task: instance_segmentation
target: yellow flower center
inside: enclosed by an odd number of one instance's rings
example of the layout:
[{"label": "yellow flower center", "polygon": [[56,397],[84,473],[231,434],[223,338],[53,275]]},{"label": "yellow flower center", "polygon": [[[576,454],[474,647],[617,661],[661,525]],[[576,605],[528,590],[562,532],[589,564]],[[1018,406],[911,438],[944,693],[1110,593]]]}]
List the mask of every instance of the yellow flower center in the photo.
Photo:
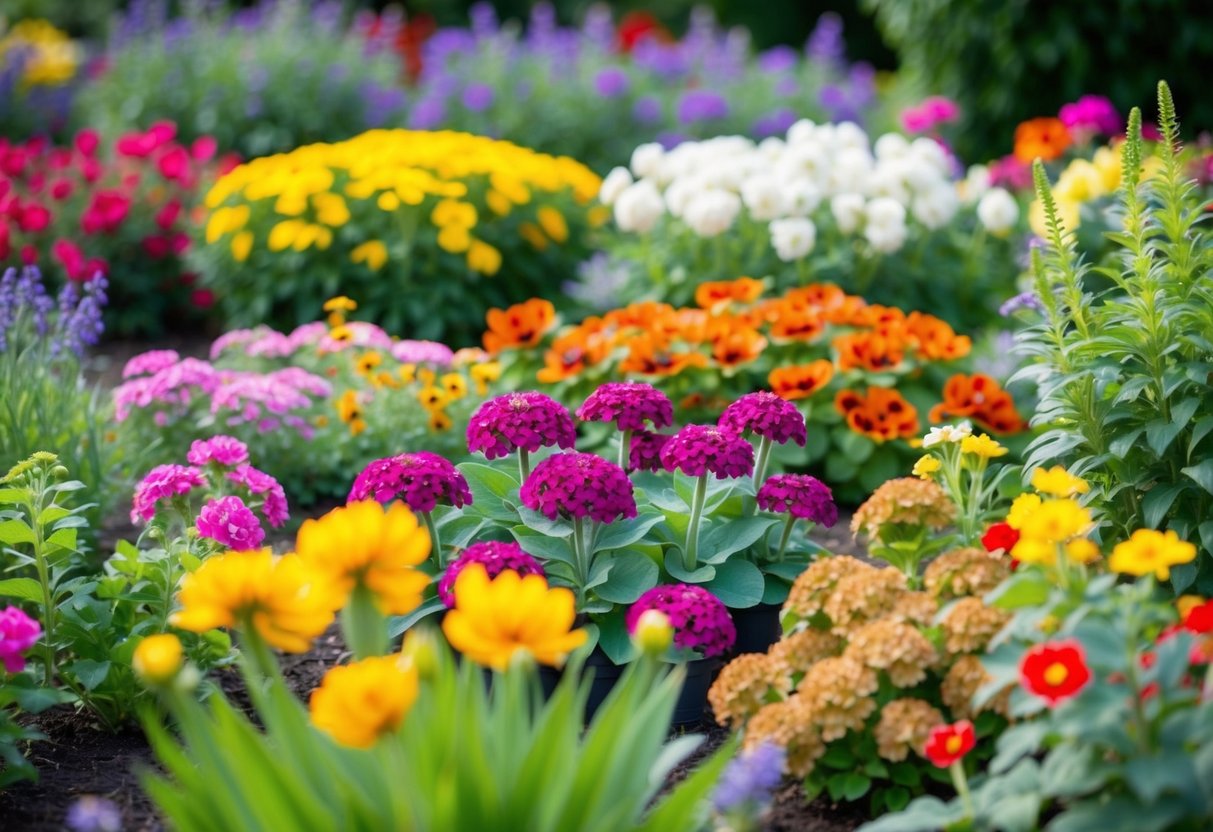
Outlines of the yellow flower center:
[{"label": "yellow flower center", "polygon": [[952,735],[945,741],[945,748],[948,754],[954,754],[958,753],[963,743],[962,738],[958,735]]},{"label": "yellow flower center", "polygon": [[1055,687],[1063,684],[1068,677],[1069,672],[1065,665],[1059,662],[1055,662],[1047,667],[1043,674],[1044,681],[1050,686]]}]

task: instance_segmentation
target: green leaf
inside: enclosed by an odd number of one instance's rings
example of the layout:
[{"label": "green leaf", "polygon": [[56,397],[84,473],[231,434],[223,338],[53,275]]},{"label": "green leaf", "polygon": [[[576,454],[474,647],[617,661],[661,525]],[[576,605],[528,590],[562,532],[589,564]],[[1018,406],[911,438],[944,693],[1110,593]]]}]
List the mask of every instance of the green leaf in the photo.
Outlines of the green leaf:
[{"label": "green leaf", "polygon": [[13,578],[0,581],[0,597],[13,598],[29,602],[40,603],[43,599],[42,587],[38,581],[30,578]]},{"label": "green leaf", "polygon": [[619,521],[599,528],[594,543],[594,552],[625,548],[641,540],[656,525],[665,519],[661,514],[646,514],[633,519]]},{"label": "green leaf", "polygon": [[1142,500],[1143,521],[1145,526],[1152,529],[1158,529],[1174,501],[1188,486],[1182,482],[1177,484],[1164,485],[1158,484],[1151,488],[1145,495]]},{"label": "green leaf", "polygon": [[842,797],[850,802],[858,799],[867,793],[871,785],[871,778],[858,773],[853,772],[845,775],[846,779],[842,787]]},{"label": "green leaf", "polygon": [[693,583],[697,584],[704,583],[712,579],[716,573],[716,568],[711,565],[698,565],[696,569],[690,571],[686,570],[682,562],[682,552],[672,547],[666,551],[664,562],[666,570],[675,580],[685,583]]},{"label": "green leaf", "polygon": [[763,538],[772,527],[781,522],[778,518],[753,517],[749,518],[726,520],[715,524],[701,537],[699,550],[702,562],[717,564],[727,559],[730,555],[749,548]]},{"label": "green leaf", "polygon": [[421,605],[406,615],[388,617],[387,622],[389,637],[393,639],[398,637],[427,617],[434,614],[445,610],[445,605],[440,598],[433,598],[426,601]]},{"label": "green leaf", "polygon": [[573,526],[571,522],[561,519],[553,520],[540,513],[521,506],[517,511],[522,523],[528,528],[541,534],[552,537],[563,538],[571,536],[573,531]]},{"label": "green leaf", "polygon": [[656,585],[659,579],[659,569],[652,559],[640,553],[625,551],[608,556],[602,556],[599,560],[607,560],[612,564],[606,582],[594,588],[594,592],[598,597],[616,604],[632,604],[646,591]]},{"label": "green leaf", "polygon": [[1189,477],[1197,483],[1208,492],[1213,494],[1213,457],[1210,457],[1195,465],[1182,468],[1181,472]]},{"label": "green leaf", "polygon": [[737,557],[716,565],[714,577],[706,583],[705,587],[719,598],[728,608],[741,609],[757,605],[762,599],[765,588],[765,581],[761,570],[750,561]]},{"label": "green leaf", "polygon": [[987,596],[987,603],[997,608],[1011,610],[1042,605],[1048,598],[1052,589],[1051,583],[1042,575],[1035,573],[1021,572],[1002,584]]},{"label": "green leaf", "polygon": [[611,661],[619,665],[626,664],[634,657],[635,649],[627,632],[625,611],[620,609],[608,614],[594,617],[599,630],[598,645]]},{"label": "green leaf", "polygon": [[105,679],[111,667],[111,661],[98,662],[90,659],[79,659],[62,668],[73,675],[84,688],[90,691],[96,689]]},{"label": "green leaf", "polygon": [[33,531],[23,520],[17,519],[0,520],[0,544],[11,546],[22,544],[32,544],[36,541]]}]

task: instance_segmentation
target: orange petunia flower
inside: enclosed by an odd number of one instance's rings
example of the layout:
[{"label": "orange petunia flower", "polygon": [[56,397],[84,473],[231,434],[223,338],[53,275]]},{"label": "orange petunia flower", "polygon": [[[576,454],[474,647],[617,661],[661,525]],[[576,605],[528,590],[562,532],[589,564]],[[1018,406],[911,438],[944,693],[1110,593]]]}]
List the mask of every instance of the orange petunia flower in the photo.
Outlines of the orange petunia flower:
[{"label": "orange petunia flower", "polygon": [[826,359],[819,359],[809,364],[781,367],[773,369],[768,376],[768,382],[773,392],[786,400],[796,400],[806,398],[826,386],[833,377],[834,372],[833,363]]},{"label": "orange petunia flower", "polygon": [[556,313],[553,304],[549,301],[539,298],[534,298],[523,303],[514,305],[504,310],[498,309],[490,309],[487,314],[488,331],[483,334],[483,343],[488,352],[495,354],[503,349],[532,346],[536,345],[555,323]]},{"label": "orange petunia flower", "polygon": [[800,303],[824,310],[831,310],[843,306],[849,297],[837,285],[828,283],[815,283],[789,290],[785,296],[785,300],[794,303]]},{"label": "orange petunia flower", "polygon": [[765,289],[762,281],[747,277],[741,277],[731,281],[710,281],[702,283],[696,288],[695,301],[700,308],[712,311],[718,311],[732,303],[749,304],[757,300]]},{"label": "orange petunia flower", "polygon": [[879,442],[900,438],[917,436],[920,432],[920,425],[916,408],[893,388],[869,387],[865,395],[853,390],[842,390],[836,395],[835,406],[844,416],[851,429]]},{"label": "orange petunia flower", "polygon": [[1015,129],[1013,155],[1019,160],[1030,165],[1037,157],[1046,162],[1059,158],[1071,142],[1071,137],[1064,123],[1059,118],[1043,117],[1021,122]]},{"label": "orange petunia flower", "polygon": [[876,372],[890,369],[902,363],[904,356],[904,345],[900,338],[884,335],[871,331],[853,333],[837,337],[833,341],[833,346],[838,354],[838,368],[842,371],[859,368]]},{"label": "orange petunia flower", "polygon": [[628,354],[620,364],[618,370],[621,375],[638,374],[668,376],[677,374],[690,367],[705,367],[708,360],[706,356],[697,352],[675,352],[670,350],[668,342],[649,333],[630,338],[627,342]]},{"label": "orange petunia flower", "polygon": [[855,310],[854,314],[849,322],[851,325],[871,328],[882,333],[901,332],[906,321],[906,315],[901,309],[877,304],[871,304]]},{"label": "orange petunia flower", "polygon": [[1001,387],[997,381],[988,375],[978,373],[973,375],[955,374],[946,383],[943,391],[944,401],[932,408],[928,416],[932,422],[940,422],[955,418],[970,418],[988,430],[1000,433],[1015,433],[1024,429],[1026,424],[1017,411],[1012,396]]},{"label": "orange petunia flower", "polygon": [[625,307],[607,312],[604,318],[607,326],[622,329],[633,328],[641,330],[647,330],[651,328],[654,322],[667,317],[675,311],[673,307],[667,304],[647,301],[630,304]]},{"label": "orange petunia flower", "polygon": [[824,331],[825,323],[819,310],[813,307],[797,308],[788,306],[771,321],[770,332],[771,339],[776,343],[799,342],[807,342],[815,340]]},{"label": "orange petunia flower", "polygon": [[767,347],[767,340],[758,331],[748,328],[735,328],[721,334],[713,340],[713,357],[723,368],[732,368],[757,359]]},{"label": "orange petunia flower", "polygon": [[914,347],[919,358],[931,360],[953,360],[968,355],[971,349],[971,339],[967,336],[958,336],[949,324],[934,316],[913,311],[905,321],[905,334],[907,339]]}]

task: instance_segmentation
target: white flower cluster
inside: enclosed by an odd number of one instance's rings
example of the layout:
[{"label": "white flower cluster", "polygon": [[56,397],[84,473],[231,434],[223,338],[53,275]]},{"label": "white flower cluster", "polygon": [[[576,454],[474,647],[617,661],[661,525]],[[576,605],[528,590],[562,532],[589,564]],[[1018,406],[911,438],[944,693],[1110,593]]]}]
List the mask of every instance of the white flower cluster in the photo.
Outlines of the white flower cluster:
[{"label": "white flower cluster", "polygon": [[[617,167],[603,180],[599,200],[613,208],[617,226],[625,232],[648,233],[667,215],[679,220],[701,238],[715,237],[735,227],[744,212],[748,220],[769,224],[770,241],[781,261],[796,261],[813,251],[818,232],[812,216],[827,210],[843,235],[861,234],[875,251],[893,253],[904,245],[911,219],[927,229],[939,229],[951,221],[961,206],[958,184],[952,177],[952,162],[941,146],[927,137],[910,141],[898,134],[885,134],[872,143],[865,131],[853,123],[819,124],[804,119],[791,126],[785,139],[770,137],[759,143],[735,135],[681,144],[668,152],[656,143],[636,147],[628,168]],[[981,196],[980,218],[991,231],[1000,232],[1014,225],[1019,213],[1012,197],[1000,189],[984,190],[966,189],[973,200]]]}]

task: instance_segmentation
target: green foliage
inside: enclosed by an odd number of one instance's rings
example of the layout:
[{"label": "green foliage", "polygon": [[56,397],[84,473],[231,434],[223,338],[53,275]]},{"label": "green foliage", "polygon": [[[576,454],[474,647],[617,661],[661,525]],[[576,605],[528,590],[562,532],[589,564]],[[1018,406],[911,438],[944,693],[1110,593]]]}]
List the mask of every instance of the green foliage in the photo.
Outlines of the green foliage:
[{"label": "green foliage", "polygon": [[[1172,574],[1175,591],[1213,592],[1213,387],[1213,246],[1202,223],[1204,206],[1185,176],[1179,156],[1178,126],[1167,84],[1158,85],[1163,139],[1157,146],[1162,169],[1156,177],[1142,181],[1141,113],[1132,111],[1120,194],[1124,231],[1108,235],[1118,252],[1107,265],[1092,266],[1077,256],[1072,236],[1061,222],[1041,168],[1035,173],[1049,228],[1048,251],[1035,257],[1036,288],[1045,309],[1042,320],[1019,333],[1023,349],[1033,362],[1019,374],[1037,383],[1041,400],[1034,423],[1048,428],[1031,444],[1025,470],[1057,462],[1089,481],[1105,511],[1110,537],[1121,538],[1138,527],[1169,529],[1200,546],[1202,554],[1194,564],[1177,567]],[[1093,291],[1094,279],[1111,287]]]},{"label": "green foliage", "polygon": [[[431,672],[422,673],[420,693],[400,728],[365,750],[342,747],[308,723],[307,713],[275,673],[267,683],[245,671],[263,732],[219,694],[206,707],[181,694],[169,694],[168,704],[183,737],[180,742],[151,718],[145,724],[167,776],[147,775],[145,787],[173,827],[181,830],[398,829],[640,830],[696,830],[706,821],[706,799],[734,748],[729,743],[671,791],[657,797],[667,774],[701,742],[695,735],[665,741],[683,677],[681,669],[660,676],[654,661],[631,665],[587,727],[582,720],[590,685],[575,659],[546,703],[533,665],[514,663],[487,686],[481,670],[466,659],[459,667],[443,647]],[[222,797],[216,801],[216,784],[224,784]]]},{"label": "green foliage", "polygon": [[886,42],[898,52],[902,72],[928,92],[944,94],[961,104],[964,121],[957,133],[957,149],[963,159],[990,158],[1008,153],[1015,125],[1026,118],[1057,112],[1060,106],[1094,91],[1107,95],[1122,109],[1151,95],[1151,79],[1169,77],[1177,81],[1176,92],[1193,124],[1203,127],[1213,124],[1213,112],[1200,75],[1190,68],[1208,63],[1213,49],[1204,34],[1213,23],[1213,7],[1179,0],[1121,0],[1095,5],[1078,0],[1042,3],[1025,0],[972,0],[962,3],[945,0],[863,0],[861,5],[873,14]]}]

